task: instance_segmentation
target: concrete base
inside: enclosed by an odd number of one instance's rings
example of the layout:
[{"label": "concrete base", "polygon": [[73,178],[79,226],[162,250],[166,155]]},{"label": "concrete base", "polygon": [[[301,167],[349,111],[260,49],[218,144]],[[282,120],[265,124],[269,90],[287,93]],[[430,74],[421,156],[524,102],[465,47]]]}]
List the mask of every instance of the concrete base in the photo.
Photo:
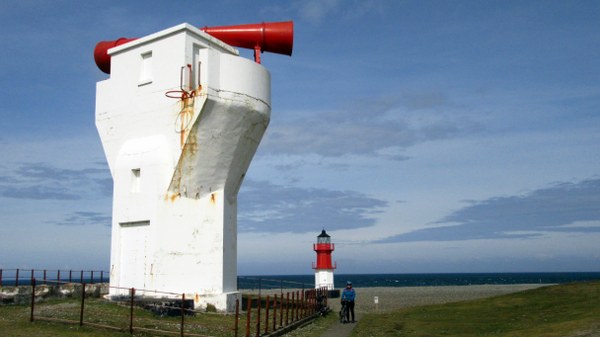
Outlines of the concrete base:
[{"label": "concrete base", "polygon": [[206,310],[207,307],[213,306],[219,312],[224,312],[231,313],[235,312],[236,300],[239,300],[241,305],[241,292],[228,292],[230,293],[212,294],[194,294],[194,310]]},{"label": "concrete base", "polygon": [[[185,296],[186,300],[193,300],[193,309],[198,311],[213,310],[223,313],[231,313],[235,312],[236,300],[239,300],[241,305],[241,292],[228,292],[230,293],[212,294],[198,294],[200,293],[190,294],[186,293]],[[150,291],[145,291],[136,291],[136,299],[143,301],[177,301],[181,302],[181,296],[173,293],[169,294],[165,293]],[[105,296],[106,299],[113,300],[120,300],[131,295],[129,289],[116,289],[119,291],[111,291],[111,293]],[[115,290],[113,287],[111,290]]]}]

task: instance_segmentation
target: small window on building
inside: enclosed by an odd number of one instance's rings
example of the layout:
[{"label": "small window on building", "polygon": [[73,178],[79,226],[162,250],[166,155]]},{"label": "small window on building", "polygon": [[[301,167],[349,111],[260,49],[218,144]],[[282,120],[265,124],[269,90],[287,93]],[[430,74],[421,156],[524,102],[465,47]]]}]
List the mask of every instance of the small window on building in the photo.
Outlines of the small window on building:
[{"label": "small window on building", "polygon": [[134,193],[139,193],[140,191],[140,176],[141,172],[139,168],[137,169],[133,169],[131,170],[132,174],[131,175],[131,192]]},{"label": "small window on building", "polygon": [[131,228],[135,227],[148,226],[150,225],[150,221],[148,220],[143,220],[141,221],[122,222],[119,222],[119,225],[124,228]]},{"label": "small window on building", "polygon": [[143,85],[147,84],[152,83],[153,78],[152,59],[152,51],[141,54],[140,82],[139,85]]}]

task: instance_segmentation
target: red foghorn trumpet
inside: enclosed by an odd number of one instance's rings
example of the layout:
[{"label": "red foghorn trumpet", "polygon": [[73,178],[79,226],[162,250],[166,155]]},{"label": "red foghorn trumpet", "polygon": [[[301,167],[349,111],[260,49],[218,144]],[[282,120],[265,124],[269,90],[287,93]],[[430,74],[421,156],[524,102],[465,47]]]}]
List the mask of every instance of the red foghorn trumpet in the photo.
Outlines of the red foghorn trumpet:
[{"label": "red foghorn trumpet", "polygon": [[[260,53],[265,51],[275,53],[287,55],[291,56],[293,48],[293,21],[275,22],[215,27],[204,27],[200,29],[212,36],[230,45],[242,48],[253,49],[256,63],[260,63]],[[105,73],[110,74],[110,57],[107,53],[108,49],[118,46],[137,39],[138,38],[118,38],[120,39],[109,41],[102,41],[97,44],[94,51],[94,59],[99,69]]]}]

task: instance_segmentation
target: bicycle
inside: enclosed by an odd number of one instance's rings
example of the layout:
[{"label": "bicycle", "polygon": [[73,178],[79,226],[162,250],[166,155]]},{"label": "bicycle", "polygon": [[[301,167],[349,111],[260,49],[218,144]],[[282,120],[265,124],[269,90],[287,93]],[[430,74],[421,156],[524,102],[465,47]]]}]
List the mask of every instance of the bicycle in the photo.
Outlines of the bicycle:
[{"label": "bicycle", "polygon": [[343,301],[341,302],[342,306],[339,313],[340,323],[345,324],[343,323],[348,323],[347,317],[348,315],[348,307],[346,303],[346,301]]}]

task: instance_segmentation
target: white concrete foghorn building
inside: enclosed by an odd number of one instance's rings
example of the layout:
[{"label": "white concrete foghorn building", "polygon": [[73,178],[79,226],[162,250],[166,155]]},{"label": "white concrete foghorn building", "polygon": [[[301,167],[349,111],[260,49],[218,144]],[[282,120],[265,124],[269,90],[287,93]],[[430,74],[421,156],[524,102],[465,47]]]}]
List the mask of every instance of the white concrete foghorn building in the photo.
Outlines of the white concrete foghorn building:
[{"label": "white concrete foghorn building", "polygon": [[[211,304],[221,311],[232,311],[239,296],[237,285],[237,195],[247,170],[269,122],[271,109],[270,74],[262,65],[240,56],[237,50],[189,24],[182,24],[109,49],[111,61],[110,77],[97,83],[96,123],[114,182],[110,278],[110,285],[123,289],[111,288],[110,295],[128,295],[128,288],[155,290],[186,294],[186,298],[193,298],[196,309]],[[138,295],[155,296],[149,292],[137,291]]]}]

